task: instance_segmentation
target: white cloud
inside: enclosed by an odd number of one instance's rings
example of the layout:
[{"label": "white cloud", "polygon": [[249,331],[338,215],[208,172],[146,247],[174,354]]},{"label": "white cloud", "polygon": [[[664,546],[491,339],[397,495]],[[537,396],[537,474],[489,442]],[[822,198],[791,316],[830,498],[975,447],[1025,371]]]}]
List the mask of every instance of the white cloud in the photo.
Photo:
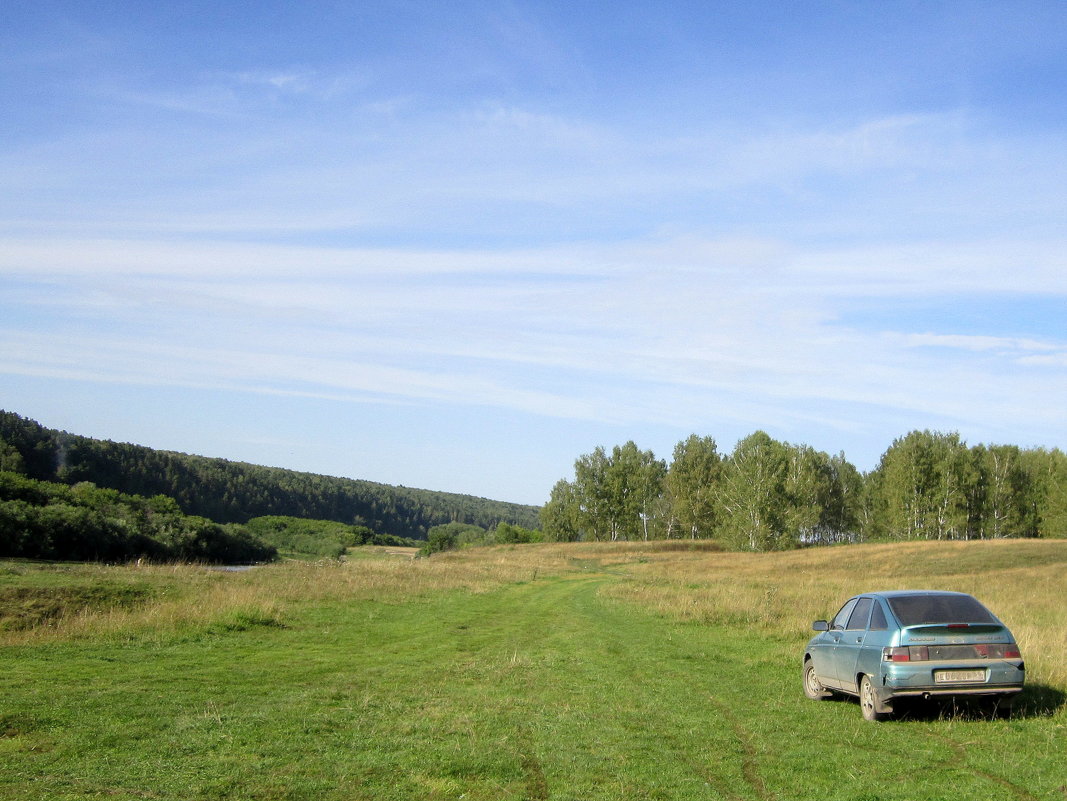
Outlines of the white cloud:
[{"label": "white cloud", "polygon": [[1012,355],[1019,355],[1025,359],[1028,352],[1042,354],[1057,350],[1057,346],[1049,343],[1035,340],[992,336],[970,335],[947,335],[922,333],[924,334],[907,334],[900,337],[905,347],[914,348],[939,348],[956,349],[975,352],[994,352]]},{"label": "white cloud", "polygon": [[[963,420],[1016,419],[1049,423],[1053,414],[1028,399],[1064,396],[1067,386],[1062,359],[1064,341],[931,331],[889,331],[835,322],[858,299],[911,296],[928,276],[927,291],[945,299],[961,290],[995,292],[1010,286],[1064,293],[1058,278],[1050,286],[1043,278],[1055,255],[1033,245],[1026,252],[1035,272],[1008,280],[1018,248],[964,242],[971,280],[958,281],[959,254],[949,246],[913,248],[903,272],[887,248],[800,254],[782,242],[689,239],[494,251],[364,250],[198,242],[8,241],[0,245],[0,272],[18,280],[21,289],[9,301],[50,322],[50,334],[7,331],[2,370],[15,373],[40,371],[108,382],[145,382],[381,402],[448,402],[586,420],[653,421],[680,426],[714,418],[767,425],[767,420],[806,420],[846,428],[857,424],[827,411],[840,405],[905,410]],[[860,281],[855,264],[867,265]]]}]

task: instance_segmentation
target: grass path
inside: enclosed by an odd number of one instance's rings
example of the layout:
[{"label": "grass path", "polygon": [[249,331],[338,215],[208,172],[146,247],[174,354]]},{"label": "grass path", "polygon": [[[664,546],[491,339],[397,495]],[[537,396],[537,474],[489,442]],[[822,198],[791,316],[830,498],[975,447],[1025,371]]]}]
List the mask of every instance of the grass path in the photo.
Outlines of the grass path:
[{"label": "grass path", "polygon": [[667,620],[599,593],[604,586],[627,578],[589,563],[575,572],[482,593],[446,592],[399,602],[322,602],[297,608],[278,626],[207,630],[165,640],[20,646],[0,650],[0,798],[7,799],[433,799],[834,799],[1067,798],[1067,738],[1062,715],[1001,721],[926,719],[867,725],[851,702],[810,703],[799,693],[798,642],[746,636],[740,630]]}]

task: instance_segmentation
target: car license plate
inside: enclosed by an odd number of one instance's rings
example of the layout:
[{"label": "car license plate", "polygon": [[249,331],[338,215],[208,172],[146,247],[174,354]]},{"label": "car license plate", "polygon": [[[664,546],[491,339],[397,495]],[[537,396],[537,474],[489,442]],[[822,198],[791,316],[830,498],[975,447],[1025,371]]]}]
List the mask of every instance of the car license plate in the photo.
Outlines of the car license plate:
[{"label": "car license plate", "polygon": [[983,682],[987,679],[985,670],[942,670],[940,671],[935,671],[934,676],[935,683],[950,683]]}]

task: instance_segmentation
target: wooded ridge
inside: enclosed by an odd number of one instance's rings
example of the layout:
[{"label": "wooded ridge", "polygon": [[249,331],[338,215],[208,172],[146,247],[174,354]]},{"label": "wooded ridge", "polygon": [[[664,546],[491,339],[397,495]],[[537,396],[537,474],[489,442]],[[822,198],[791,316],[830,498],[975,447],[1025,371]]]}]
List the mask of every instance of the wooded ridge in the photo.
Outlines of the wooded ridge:
[{"label": "wooded ridge", "polygon": [[458,494],[387,485],[363,480],[334,477],[154,449],[138,445],[93,439],[47,428],[32,420],[0,409],[0,470],[10,470],[38,480],[73,485],[83,482],[129,494],[148,498],[159,495],[174,499],[183,513],[207,518],[218,523],[246,523],[255,517],[282,516],[332,521],[369,528],[377,533],[424,540],[430,527],[458,521],[490,530],[502,522],[532,528],[538,526],[538,511],[536,507]]}]

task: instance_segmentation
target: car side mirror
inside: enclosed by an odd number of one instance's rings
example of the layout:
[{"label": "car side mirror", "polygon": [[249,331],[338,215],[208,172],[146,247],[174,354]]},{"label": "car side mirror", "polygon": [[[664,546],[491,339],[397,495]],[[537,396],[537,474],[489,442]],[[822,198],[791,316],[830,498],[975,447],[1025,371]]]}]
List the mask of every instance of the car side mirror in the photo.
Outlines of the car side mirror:
[{"label": "car side mirror", "polygon": [[813,622],[812,627],[813,631],[829,631],[829,625],[826,620],[818,620]]}]

